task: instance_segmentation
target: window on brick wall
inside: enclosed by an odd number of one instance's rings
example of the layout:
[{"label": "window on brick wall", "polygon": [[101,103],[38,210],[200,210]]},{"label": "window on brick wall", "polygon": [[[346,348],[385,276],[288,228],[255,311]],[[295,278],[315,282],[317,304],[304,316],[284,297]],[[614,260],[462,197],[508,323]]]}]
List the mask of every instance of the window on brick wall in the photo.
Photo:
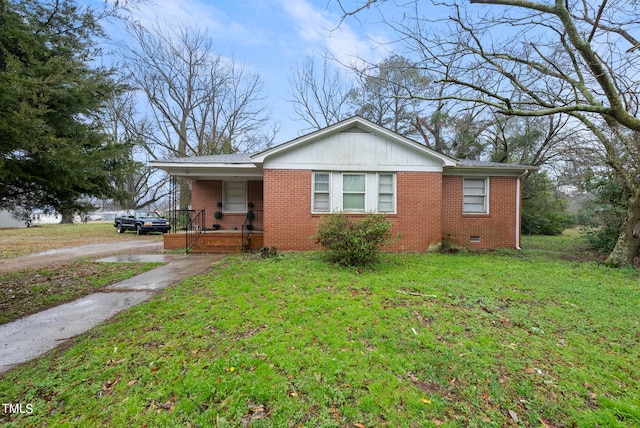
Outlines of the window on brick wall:
[{"label": "window on brick wall", "polygon": [[342,177],[343,186],[342,197],[343,201],[342,206],[343,211],[354,211],[358,212],[365,211],[366,181],[366,174],[348,174],[344,173]]},{"label": "window on brick wall", "polygon": [[367,172],[361,173],[335,171],[337,172],[313,172],[312,179],[312,213],[326,213],[336,211],[340,211],[356,213],[363,212],[395,213],[396,187],[395,173],[381,173]]},{"label": "window on brick wall", "polygon": [[489,184],[489,178],[463,178],[463,213],[472,214],[485,214],[489,212],[488,202]]},{"label": "window on brick wall", "polygon": [[383,173],[378,174],[378,212],[385,213],[390,213],[395,211],[395,175]]},{"label": "window on brick wall", "polygon": [[330,197],[330,173],[314,173],[313,178],[313,201],[312,212],[331,212]]},{"label": "window on brick wall", "polygon": [[230,213],[243,213],[247,211],[247,199],[246,182],[242,181],[225,181],[223,188],[223,211]]}]

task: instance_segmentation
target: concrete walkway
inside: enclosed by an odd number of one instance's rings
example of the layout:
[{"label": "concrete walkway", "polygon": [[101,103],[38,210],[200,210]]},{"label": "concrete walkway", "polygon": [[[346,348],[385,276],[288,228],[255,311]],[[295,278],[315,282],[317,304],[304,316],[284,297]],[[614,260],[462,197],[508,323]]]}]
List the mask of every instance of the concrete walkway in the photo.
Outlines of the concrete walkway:
[{"label": "concrete walkway", "polygon": [[166,264],[116,284],[107,287],[108,292],[99,292],[0,326],[0,374],[19,364],[29,361],[60,345],[65,341],[87,331],[118,313],[150,298],[155,292],[195,274],[202,272],[221,259],[224,255],[171,255],[154,254],[149,256],[133,255],[120,255],[97,260],[105,262],[165,262]]}]

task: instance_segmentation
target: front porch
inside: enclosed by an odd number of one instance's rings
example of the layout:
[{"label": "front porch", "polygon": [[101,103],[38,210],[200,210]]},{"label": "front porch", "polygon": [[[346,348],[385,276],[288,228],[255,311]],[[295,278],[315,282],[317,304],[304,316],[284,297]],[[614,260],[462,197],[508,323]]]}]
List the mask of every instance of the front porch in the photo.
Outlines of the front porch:
[{"label": "front porch", "polygon": [[263,232],[256,230],[250,231],[246,230],[208,230],[200,232],[190,245],[189,242],[189,234],[185,231],[164,234],[164,250],[172,250],[185,249],[190,247],[189,253],[238,253],[246,251],[257,250],[263,247]]}]

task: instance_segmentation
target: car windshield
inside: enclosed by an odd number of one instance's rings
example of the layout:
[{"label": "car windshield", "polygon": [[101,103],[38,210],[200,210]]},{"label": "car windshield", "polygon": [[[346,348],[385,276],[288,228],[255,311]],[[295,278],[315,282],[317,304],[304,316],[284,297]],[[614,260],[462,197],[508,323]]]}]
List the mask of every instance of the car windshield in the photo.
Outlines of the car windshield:
[{"label": "car windshield", "polygon": [[160,218],[160,216],[159,214],[155,212],[143,211],[137,211],[136,214],[136,218]]}]

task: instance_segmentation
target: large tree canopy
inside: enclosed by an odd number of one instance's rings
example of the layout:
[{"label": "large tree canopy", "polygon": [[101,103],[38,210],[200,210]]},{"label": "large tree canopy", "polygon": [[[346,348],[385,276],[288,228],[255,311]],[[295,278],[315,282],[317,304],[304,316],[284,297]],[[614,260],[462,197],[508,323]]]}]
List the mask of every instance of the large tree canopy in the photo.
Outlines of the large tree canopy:
[{"label": "large tree canopy", "polygon": [[99,54],[97,40],[103,36],[99,19],[117,15],[117,6],[99,12],[93,9],[80,7],[72,0],[37,1],[33,0],[8,1],[0,0],[0,208],[14,210],[37,208],[52,209],[67,215],[87,208],[86,200],[90,197],[117,197],[117,181],[131,165],[128,147],[112,142],[102,128],[101,114],[107,102],[123,89],[112,77],[110,70],[97,66],[93,62]]},{"label": "large tree canopy", "polygon": [[[262,93],[263,83],[258,74],[249,72],[242,63],[215,54],[213,42],[206,32],[196,27],[184,26],[158,25],[148,28],[138,25],[130,25],[133,42],[124,47],[123,58],[131,85],[143,93],[149,105],[150,114],[145,132],[140,139],[141,145],[152,158],[161,158],[210,155],[250,151],[267,147],[275,137],[277,126],[264,132],[265,128],[270,122],[270,113],[265,106]],[[180,207],[187,208],[190,202],[190,184],[183,180],[180,183]]]},{"label": "large tree canopy", "polygon": [[640,10],[636,0],[603,0],[596,2],[581,0],[476,0],[441,3],[418,0],[402,3],[401,20],[385,14],[385,0],[367,0],[350,10],[342,0],[337,0],[344,12],[344,17],[377,9],[382,19],[396,31],[406,50],[417,65],[427,70],[444,89],[436,94],[417,91],[411,95],[424,100],[454,100],[458,102],[484,105],[501,115],[534,117],[567,115],[597,139],[604,163],[613,171],[629,195],[627,216],[617,244],[608,261],[614,265],[632,265],[640,243],[640,132],[639,102],[640,44],[637,24],[640,19]]}]

